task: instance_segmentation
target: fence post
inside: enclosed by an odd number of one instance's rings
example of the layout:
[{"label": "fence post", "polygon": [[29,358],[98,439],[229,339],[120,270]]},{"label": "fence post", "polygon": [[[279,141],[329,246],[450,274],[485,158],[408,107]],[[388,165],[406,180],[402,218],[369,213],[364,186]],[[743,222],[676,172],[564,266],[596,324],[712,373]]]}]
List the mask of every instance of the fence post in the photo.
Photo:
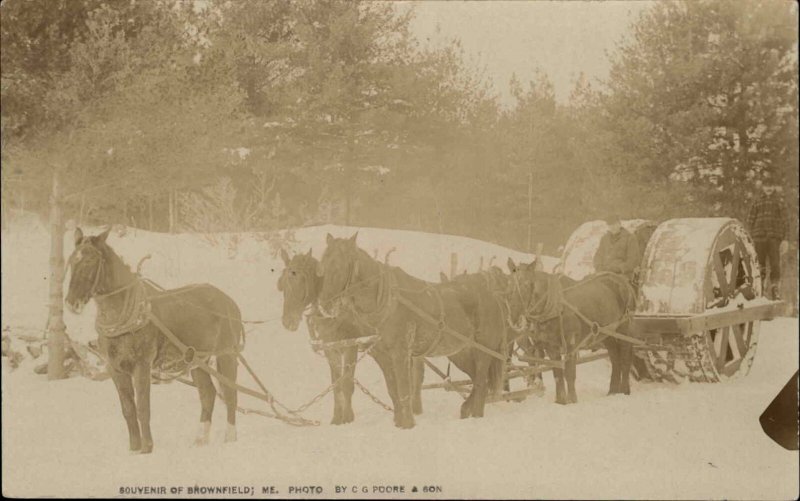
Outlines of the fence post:
[{"label": "fence post", "polygon": [[52,189],[50,200],[50,226],[51,238],[49,284],[49,313],[47,337],[48,341],[48,380],[61,379],[65,377],[64,365],[66,342],[66,327],[63,320],[63,273],[64,269],[63,254],[64,228],[62,217],[59,180],[59,174],[56,166],[53,174]]},{"label": "fence post", "polygon": [[543,248],[543,244],[544,243],[540,242],[536,244],[536,251],[535,255],[536,265],[536,271],[542,271],[543,269],[543,265],[540,259],[542,252]]},{"label": "fence post", "polygon": [[451,279],[456,277],[457,273],[458,262],[458,258],[457,254],[458,253],[452,252],[450,258],[450,277]]}]

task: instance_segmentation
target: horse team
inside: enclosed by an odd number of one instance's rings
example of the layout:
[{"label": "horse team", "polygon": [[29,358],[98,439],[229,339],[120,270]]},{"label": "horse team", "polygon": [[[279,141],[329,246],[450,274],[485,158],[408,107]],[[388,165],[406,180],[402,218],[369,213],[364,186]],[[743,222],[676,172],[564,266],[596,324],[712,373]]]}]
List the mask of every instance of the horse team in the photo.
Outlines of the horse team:
[{"label": "horse team", "polygon": [[[284,297],[282,323],[289,331],[296,331],[305,315],[311,336],[320,343],[329,364],[334,396],[333,425],[353,422],[352,400],[358,345],[350,341],[373,337],[367,348],[382,372],[393,407],[395,427],[411,429],[422,410],[421,391],[425,357],[446,357],[472,380],[471,392],[460,407],[460,417],[483,417],[487,396],[503,390],[505,362],[515,346],[562,363],[553,370],[556,387],[556,403],[577,403],[575,383],[578,350],[603,343],[613,366],[608,394],[630,394],[631,345],[614,337],[599,335],[597,326],[614,325],[616,332],[627,333],[636,295],[624,277],[603,273],[576,283],[563,276],[544,273],[538,263],[518,264],[508,259],[509,274],[497,268],[436,283],[423,281],[375,259],[357,246],[357,233],[349,238],[335,238],[328,233],[325,251],[318,262],[309,252],[291,256],[281,250],[285,267],[276,285]],[[244,336],[239,308],[230,297],[211,285],[199,285],[170,290],[156,290],[131,272],[106,242],[107,232],[95,237],[86,237],[77,229],[74,250],[67,264],[72,270],[66,304],[77,313],[93,297],[98,305],[99,344],[118,392],[129,433],[131,451],[151,453],[149,385],[151,370],[172,360],[187,358],[187,352],[214,355],[218,372],[230,381],[236,380],[237,353]],[[194,364],[190,370],[201,400],[201,422],[196,444],[207,444],[216,393],[208,371]],[[236,389],[222,383],[228,423],[226,441],[236,440]],[[180,341],[172,344],[163,331],[167,329]],[[118,329],[99,328],[117,323]],[[145,308],[137,308],[137,301],[147,303]],[[172,345],[186,344],[181,352]],[[137,323],[136,314],[146,319]]]}]

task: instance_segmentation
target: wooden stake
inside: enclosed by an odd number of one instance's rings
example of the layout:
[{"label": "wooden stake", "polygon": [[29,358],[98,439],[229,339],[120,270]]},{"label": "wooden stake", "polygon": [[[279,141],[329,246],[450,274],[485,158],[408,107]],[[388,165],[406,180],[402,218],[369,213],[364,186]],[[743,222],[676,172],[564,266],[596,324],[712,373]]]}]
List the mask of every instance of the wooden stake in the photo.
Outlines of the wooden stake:
[{"label": "wooden stake", "polygon": [[149,228],[148,226],[149,231],[153,231],[153,196],[151,195],[148,200],[148,208],[149,224]]},{"label": "wooden stake", "polygon": [[527,243],[526,247],[529,253],[532,249],[532,206],[533,184],[533,172],[530,170],[528,178],[528,220]]},{"label": "wooden stake", "polygon": [[63,251],[64,229],[60,201],[59,173],[56,169],[53,174],[52,187],[50,202],[50,222],[51,242],[49,282],[48,358],[48,380],[64,379],[65,375],[64,365],[66,342],[66,327],[63,320],[63,272],[64,268]]}]

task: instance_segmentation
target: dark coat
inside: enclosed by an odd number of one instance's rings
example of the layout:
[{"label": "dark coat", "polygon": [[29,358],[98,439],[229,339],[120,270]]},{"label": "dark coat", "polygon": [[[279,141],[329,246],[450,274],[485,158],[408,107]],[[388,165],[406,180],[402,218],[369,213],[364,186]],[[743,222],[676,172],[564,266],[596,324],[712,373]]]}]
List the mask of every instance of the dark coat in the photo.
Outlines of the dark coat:
[{"label": "dark coat", "polygon": [[637,237],[622,227],[619,232],[615,235],[609,232],[604,235],[601,240],[597,251],[594,257],[595,272],[612,272],[622,274],[631,277],[634,271],[640,264],[641,256]]},{"label": "dark coat", "polygon": [[762,194],[751,206],[747,221],[751,236],[755,240],[767,240],[772,239],[785,240],[788,233],[788,220],[785,205],[782,199],[776,194],[769,196]]}]

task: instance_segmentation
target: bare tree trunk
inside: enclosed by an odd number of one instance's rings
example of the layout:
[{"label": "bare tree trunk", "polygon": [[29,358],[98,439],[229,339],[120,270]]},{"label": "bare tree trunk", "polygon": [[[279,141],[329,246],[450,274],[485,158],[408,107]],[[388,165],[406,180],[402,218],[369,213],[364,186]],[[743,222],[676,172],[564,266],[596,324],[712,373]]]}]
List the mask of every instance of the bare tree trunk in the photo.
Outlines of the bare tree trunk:
[{"label": "bare tree trunk", "polygon": [[85,193],[82,193],[81,196],[79,212],[78,223],[79,226],[83,225],[83,219],[85,204],[86,198]]},{"label": "bare tree trunk", "polygon": [[173,231],[177,232],[179,228],[180,211],[179,194],[178,188],[173,191]]},{"label": "bare tree trunk", "polygon": [[63,319],[63,273],[64,269],[63,252],[64,228],[60,202],[60,192],[58,170],[53,173],[52,191],[50,201],[50,220],[51,242],[50,269],[49,277],[50,281],[48,333],[48,380],[61,379],[65,377],[64,365],[66,341],[65,332],[66,328]]},{"label": "bare tree trunk", "polygon": [[528,216],[527,241],[526,250],[530,253],[532,250],[532,207],[533,185],[533,173],[531,169],[528,178]]},{"label": "bare tree trunk", "polygon": [[151,194],[148,199],[148,213],[149,223],[148,227],[149,231],[153,231],[153,198],[154,198]]},{"label": "bare tree trunk", "polygon": [[344,166],[345,194],[345,225],[348,226],[351,224],[353,187],[355,175],[355,136],[354,125],[351,125],[349,132],[348,145],[348,155]]},{"label": "bare tree trunk", "polygon": [[174,217],[173,190],[169,190],[168,195],[168,231],[171,235],[174,231]]}]

